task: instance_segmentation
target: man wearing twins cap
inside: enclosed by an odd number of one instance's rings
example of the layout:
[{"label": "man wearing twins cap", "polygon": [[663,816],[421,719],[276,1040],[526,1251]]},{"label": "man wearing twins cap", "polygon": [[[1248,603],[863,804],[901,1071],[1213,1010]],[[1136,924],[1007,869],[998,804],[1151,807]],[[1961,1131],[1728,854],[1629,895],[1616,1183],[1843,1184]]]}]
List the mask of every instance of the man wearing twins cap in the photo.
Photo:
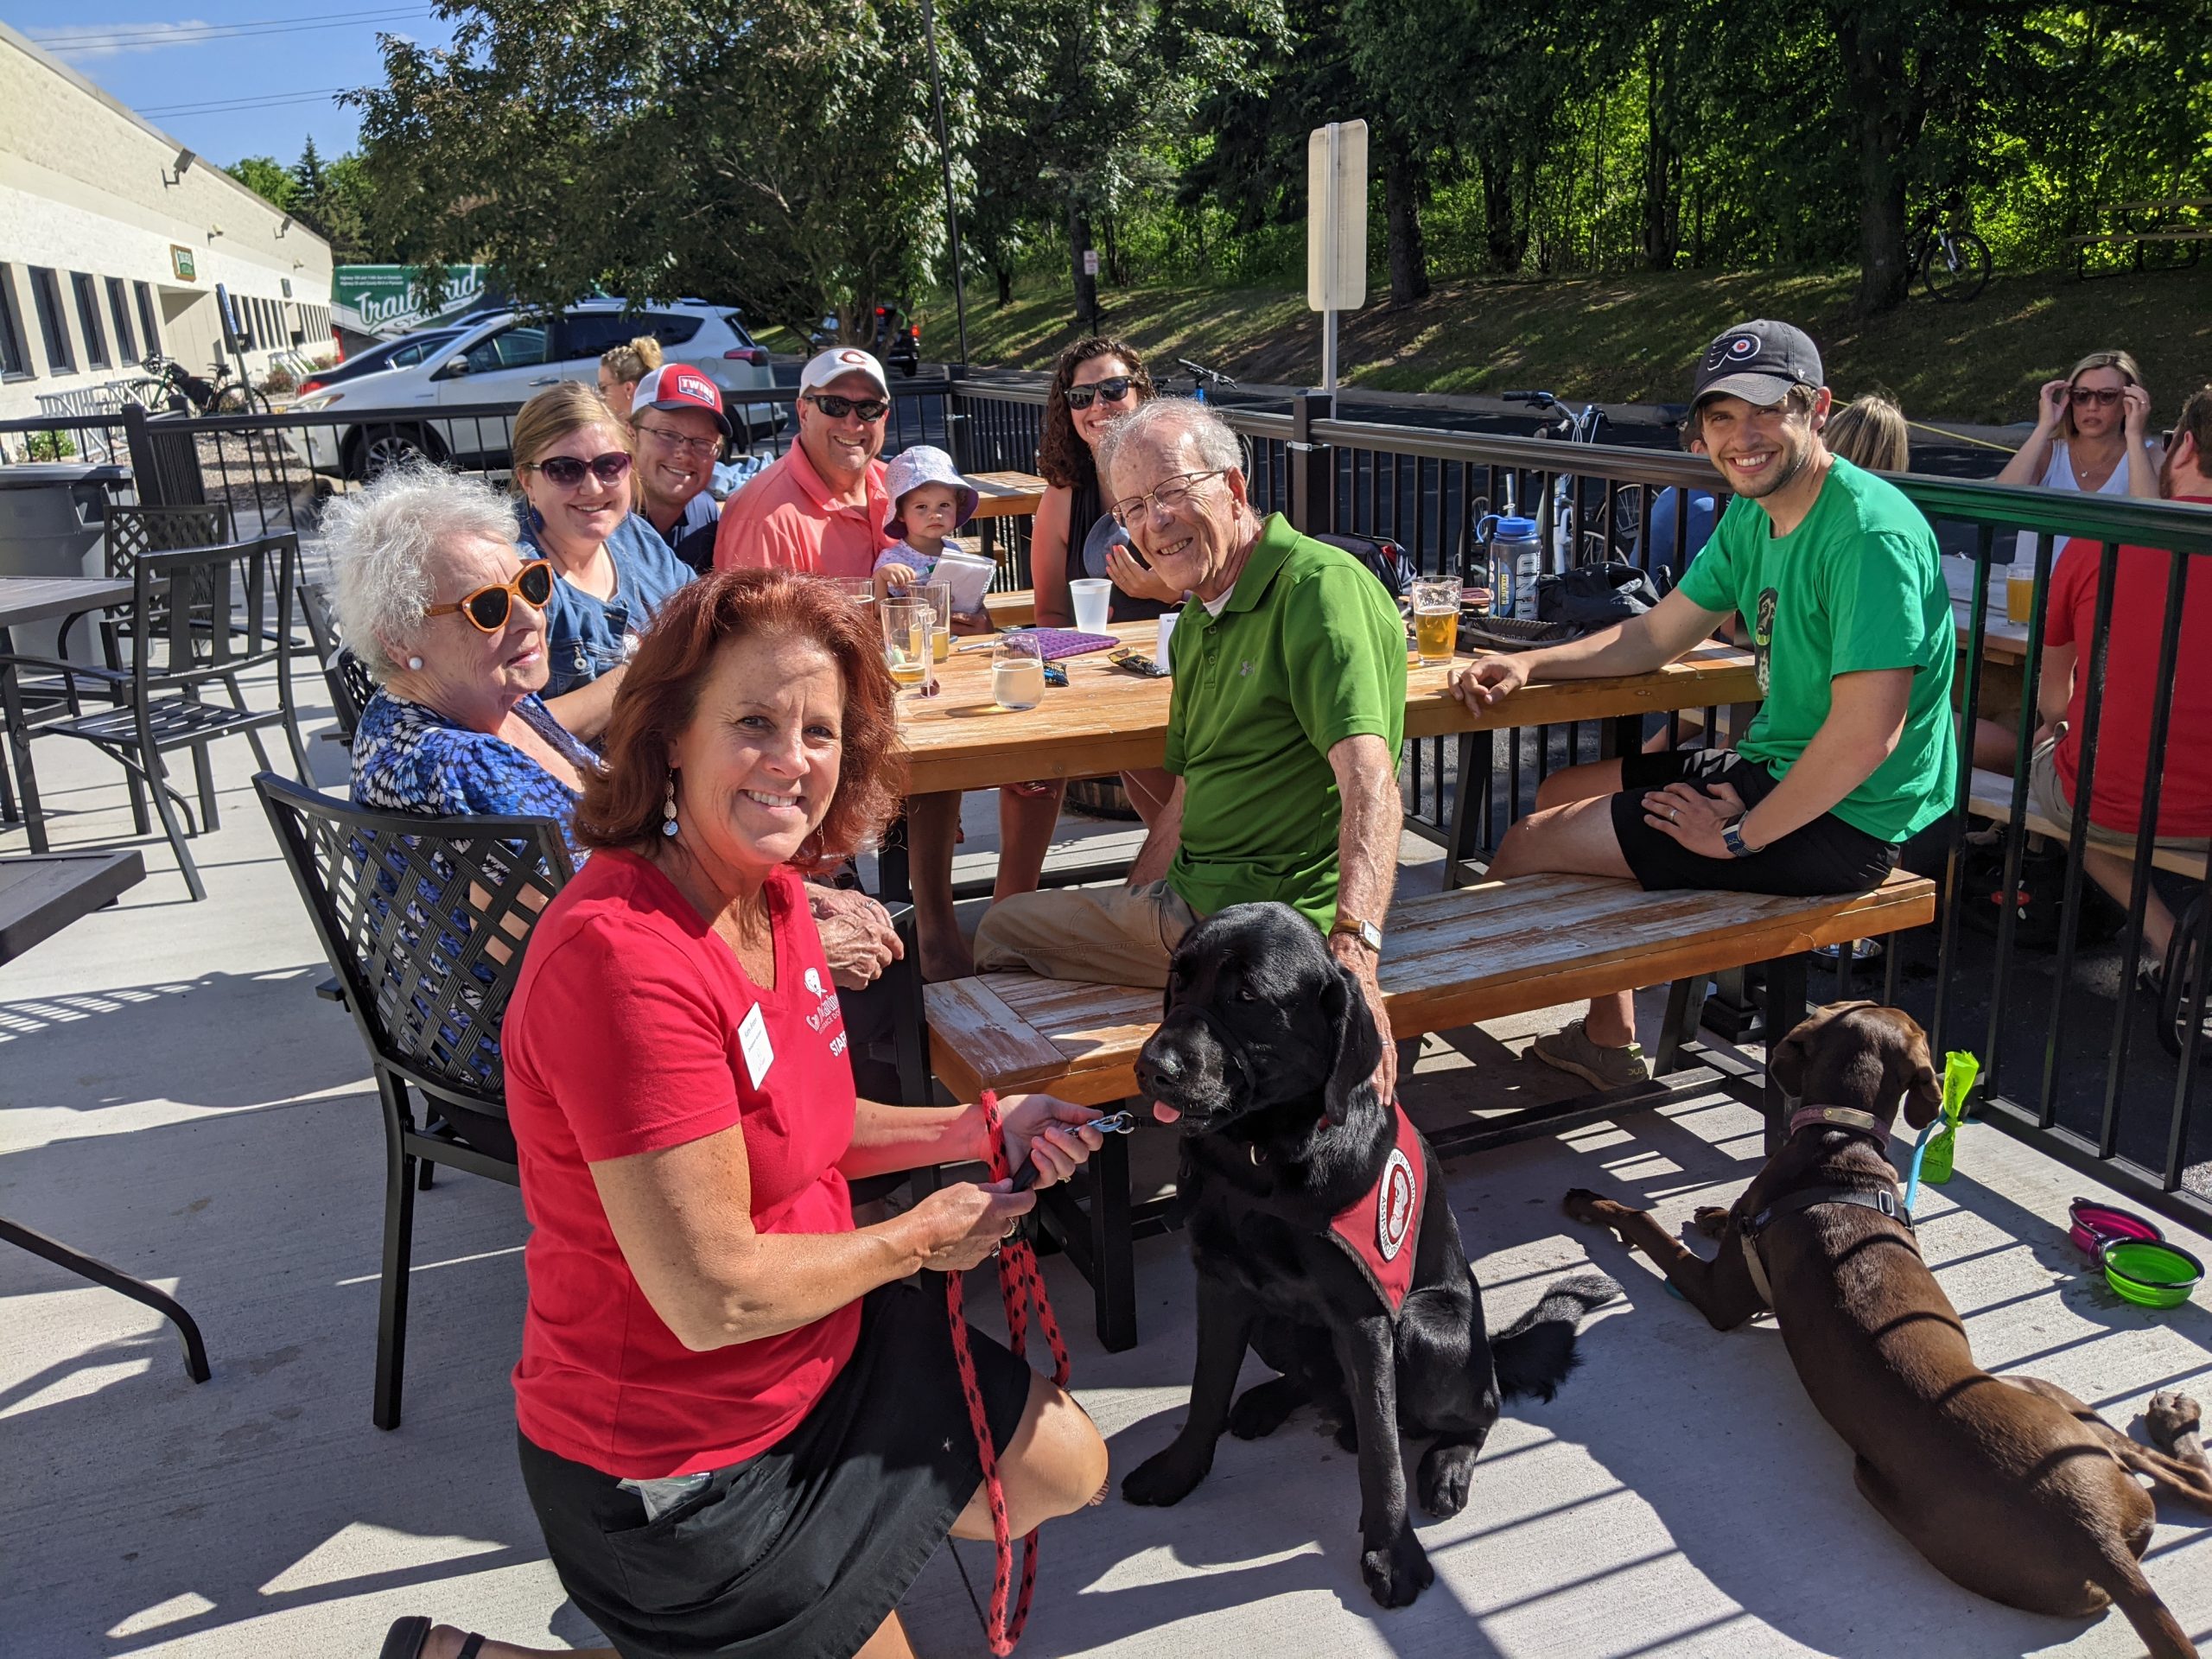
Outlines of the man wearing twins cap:
[{"label": "man wearing twins cap", "polygon": [[[1472,709],[1485,710],[1529,681],[1648,673],[1703,643],[1732,612],[1745,620],[1764,701],[1738,747],[1632,755],[1554,772],[1538,789],[1537,809],[1509,831],[1489,869],[1497,878],[1549,871],[1631,877],[1648,888],[1700,888],[1802,895],[1848,893],[1876,886],[1896,867],[1903,842],[1942,817],[1954,798],[1956,759],[1950,700],[1955,632],[1935,536],[1924,518],[1896,487],[1828,452],[1820,436],[1832,402],[1815,343],[1788,323],[1758,320],[1726,331],[1706,349],[1696,374],[1688,425],[1734,498],[1678,586],[1651,612],[1579,640],[1512,656],[1484,656],[1454,677],[1453,689]],[[1535,1057],[1605,1089],[1637,1084],[1650,1075],[1635,1036],[1630,995],[1594,1001],[1586,1017],[1531,1046]]]},{"label": "man wearing twins cap", "polygon": [[725,505],[715,550],[715,569],[785,568],[830,576],[868,578],[879,552],[891,543],[886,527],[890,510],[880,454],[891,397],[881,365],[871,353],[855,347],[832,347],[810,359],[801,372],[798,404],[798,438],[787,453],[754,478]]}]

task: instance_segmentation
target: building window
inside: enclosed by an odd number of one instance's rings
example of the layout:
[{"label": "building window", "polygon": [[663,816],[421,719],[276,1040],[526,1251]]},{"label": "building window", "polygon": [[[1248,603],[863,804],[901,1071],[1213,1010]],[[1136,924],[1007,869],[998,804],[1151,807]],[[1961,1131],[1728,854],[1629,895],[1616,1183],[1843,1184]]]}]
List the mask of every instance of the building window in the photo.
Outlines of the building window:
[{"label": "building window", "polygon": [[72,272],[71,283],[87,355],[87,367],[102,370],[111,365],[105,332],[101,318],[97,284],[89,274]]},{"label": "building window", "polygon": [[159,353],[162,349],[153,291],[149,283],[141,282],[134,283],[134,288],[138,319],[144,339],[146,352],[149,356]]},{"label": "building window", "polygon": [[33,373],[17,311],[10,268],[0,264],[0,375],[8,378],[28,378]]},{"label": "building window", "polygon": [[58,279],[54,270],[45,268],[29,268],[35,308],[37,314],[49,372],[57,374],[74,373],[77,367],[70,343]]},{"label": "building window", "polygon": [[113,324],[117,347],[122,362],[135,365],[140,359],[133,328],[130,306],[124,285],[121,279],[109,277],[105,280],[109,313]]}]

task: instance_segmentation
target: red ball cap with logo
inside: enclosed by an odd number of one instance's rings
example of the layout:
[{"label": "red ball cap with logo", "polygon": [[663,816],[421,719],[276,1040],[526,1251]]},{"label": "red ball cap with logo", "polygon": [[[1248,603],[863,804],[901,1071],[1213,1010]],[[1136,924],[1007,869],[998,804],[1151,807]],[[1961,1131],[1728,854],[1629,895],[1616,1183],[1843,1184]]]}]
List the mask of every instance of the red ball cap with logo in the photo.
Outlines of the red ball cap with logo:
[{"label": "red ball cap with logo", "polygon": [[733,436],[733,427],[725,412],[719,388],[704,372],[693,365],[670,364],[652,371],[638,383],[632,399],[632,420],[649,410],[698,410],[712,416],[725,438]]},{"label": "red ball cap with logo", "polygon": [[1795,385],[1817,388],[1825,384],[1821,359],[1810,338],[1789,323],[1759,319],[1732,327],[1711,342],[1700,360],[1692,400],[1694,408],[1710,396],[1732,395],[1761,408],[1779,404]]},{"label": "red ball cap with logo", "polygon": [[882,397],[889,398],[890,391],[882,365],[874,355],[866,350],[849,346],[827,349],[809,360],[802,370],[798,387],[801,394],[817,391],[847,375],[858,374],[869,379]]}]

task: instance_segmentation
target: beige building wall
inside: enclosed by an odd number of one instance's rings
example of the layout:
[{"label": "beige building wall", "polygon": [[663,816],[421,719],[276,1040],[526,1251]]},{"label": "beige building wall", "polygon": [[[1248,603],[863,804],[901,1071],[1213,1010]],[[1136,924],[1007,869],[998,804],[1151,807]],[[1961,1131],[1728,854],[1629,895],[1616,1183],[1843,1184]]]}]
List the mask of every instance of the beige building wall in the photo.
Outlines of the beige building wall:
[{"label": "beige building wall", "polygon": [[[204,376],[226,351],[215,296],[219,283],[229,293],[238,327],[254,340],[245,365],[257,380],[278,350],[328,351],[332,257],[327,243],[202,157],[178,172],[181,144],[3,24],[0,24],[0,421],[39,415],[39,398],[137,377],[137,362],[154,348]],[[88,324],[79,292],[88,288],[93,317]],[[146,339],[148,311],[159,340]]]}]

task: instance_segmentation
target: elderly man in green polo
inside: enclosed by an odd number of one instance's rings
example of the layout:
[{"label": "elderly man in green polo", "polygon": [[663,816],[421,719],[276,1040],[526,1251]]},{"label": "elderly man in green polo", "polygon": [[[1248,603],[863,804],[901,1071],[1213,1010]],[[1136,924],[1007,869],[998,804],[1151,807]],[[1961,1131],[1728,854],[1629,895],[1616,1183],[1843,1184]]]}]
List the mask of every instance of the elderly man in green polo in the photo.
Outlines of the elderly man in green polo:
[{"label": "elderly man in green polo", "polygon": [[974,943],[979,971],[1018,970],[1096,982],[1164,986],[1173,950],[1198,918],[1235,903],[1277,899],[1301,912],[1326,936],[1330,951],[1358,980],[1384,1039],[1381,1085],[1395,1082],[1395,1061],[1376,976],[1399,848],[1402,816],[1396,776],[1407,691],[1404,623],[1379,582],[1345,553],[1300,534],[1280,514],[1262,518],[1250,503],[1238,438],[1205,404],[1162,397],[1146,404],[1109,431],[1099,457],[1115,512],[1149,569],[1116,571],[1122,585],[1146,584],[1146,596],[1185,601],[1173,638],[1174,680],[1165,764],[1178,782],[1122,887],[1030,893],[1002,899],[983,917]]}]

